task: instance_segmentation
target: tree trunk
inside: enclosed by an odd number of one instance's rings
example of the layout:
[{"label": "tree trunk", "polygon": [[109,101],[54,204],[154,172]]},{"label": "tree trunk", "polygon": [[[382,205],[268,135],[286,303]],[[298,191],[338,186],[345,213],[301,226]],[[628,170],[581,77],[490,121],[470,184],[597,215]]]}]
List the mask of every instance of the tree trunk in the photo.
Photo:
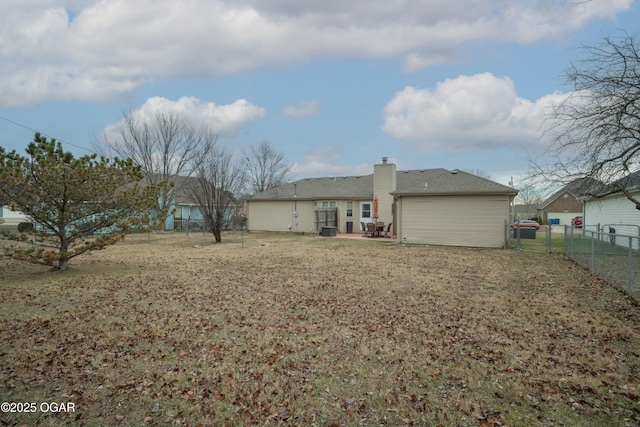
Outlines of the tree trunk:
[{"label": "tree trunk", "polygon": [[61,237],[60,243],[59,254],[58,265],[56,270],[60,271],[64,271],[68,270],[69,266],[69,259],[67,255],[68,251],[69,243],[65,237]]},{"label": "tree trunk", "polygon": [[222,212],[218,206],[216,209],[215,216],[215,221],[214,232],[215,242],[219,244],[222,240],[221,235],[223,227],[224,222],[224,218]]},{"label": "tree trunk", "polygon": [[69,259],[65,257],[61,257],[58,262],[58,265],[56,269],[59,271],[64,271],[68,270],[69,266]]}]

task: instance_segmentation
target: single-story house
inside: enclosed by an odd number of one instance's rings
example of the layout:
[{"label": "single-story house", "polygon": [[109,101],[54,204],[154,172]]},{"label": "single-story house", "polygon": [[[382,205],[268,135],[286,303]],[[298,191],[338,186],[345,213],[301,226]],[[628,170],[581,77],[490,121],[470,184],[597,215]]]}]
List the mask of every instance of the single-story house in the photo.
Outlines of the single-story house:
[{"label": "single-story house", "polygon": [[[170,213],[165,220],[164,229],[167,231],[177,231],[184,230],[188,227],[191,230],[204,228],[204,216],[200,206],[191,193],[190,189],[198,187],[198,179],[194,177],[187,177],[179,176],[173,178],[174,185],[173,196],[173,203],[169,208]],[[225,219],[230,225],[238,212],[238,208],[235,204],[226,208],[225,215]]]},{"label": "single-story house", "polygon": [[[175,194],[175,204],[170,207],[171,214],[165,219],[165,231],[177,231],[186,230],[187,226],[191,230],[201,230],[204,226],[204,217],[201,209],[199,205],[184,194]],[[238,205],[227,206],[224,217],[227,223],[231,226],[234,219],[238,213]]]},{"label": "single-story house", "polygon": [[4,223],[6,225],[16,225],[21,222],[30,222],[30,218],[25,215],[21,212],[13,209],[9,206],[0,206],[0,223]]},{"label": "single-story house", "polygon": [[321,212],[332,209],[336,212],[333,224],[339,233],[362,231],[361,223],[373,222],[377,212],[377,220],[392,224],[391,232],[397,242],[478,247],[505,247],[511,202],[517,194],[517,190],[478,176],[458,170],[432,169],[397,171],[396,165],[383,158],[382,163],[374,165],[373,174],[362,176],[307,178],[279,186],[254,195],[247,202],[248,231],[287,231],[309,233],[318,233],[326,218]]},{"label": "single-story house", "polygon": [[539,207],[541,220],[546,224],[565,225],[571,225],[571,221],[574,217],[583,215],[583,202],[581,198],[584,194],[590,191],[597,182],[591,179],[579,179],[573,181],[566,185],[546,199]]},{"label": "single-story house", "polygon": [[537,204],[514,204],[512,211],[514,217],[513,220],[524,220],[522,219],[528,220],[538,218],[539,213],[540,209]]},{"label": "single-story house", "polygon": [[[584,227],[588,230],[597,231],[610,232],[611,228],[615,229],[616,234],[640,237],[640,211],[632,201],[623,192],[623,187],[635,200],[640,200],[640,170],[603,187],[600,191],[583,198],[584,206]],[[637,248],[637,244],[633,246]]]}]

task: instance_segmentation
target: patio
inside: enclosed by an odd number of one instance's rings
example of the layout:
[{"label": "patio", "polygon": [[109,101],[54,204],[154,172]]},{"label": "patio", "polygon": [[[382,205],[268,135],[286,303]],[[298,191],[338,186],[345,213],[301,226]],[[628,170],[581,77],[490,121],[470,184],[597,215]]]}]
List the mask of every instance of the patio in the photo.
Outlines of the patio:
[{"label": "patio", "polygon": [[350,239],[363,239],[376,241],[380,241],[395,242],[396,240],[396,236],[391,234],[387,237],[382,236],[380,237],[369,237],[365,234],[360,231],[352,233],[337,233],[335,237],[337,238]]}]

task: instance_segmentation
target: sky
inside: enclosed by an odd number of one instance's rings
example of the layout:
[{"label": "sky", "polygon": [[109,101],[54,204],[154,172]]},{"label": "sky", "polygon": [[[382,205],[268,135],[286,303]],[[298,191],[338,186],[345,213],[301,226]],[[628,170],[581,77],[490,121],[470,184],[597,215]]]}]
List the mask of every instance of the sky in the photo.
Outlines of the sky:
[{"label": "sky", "polygon": [[438,168],[478,171],[503,184],[521,185],[533,159],[540,159],[550,141],[543,128],[550,107],[572,91],[563,77],[569,65],[580,58],[580,47],[599,45],[605,36],[620,35],[622,30],[637,37],[640,23],[640,3],[632,0],[137,0],[3,0],[0,4],[0,146],[23,153],[36,131],[62,141],[65,149],[79,156],[95,151],[96,140],[129,110],[147,114],[168,109],[211,124],[219,135],[218,143],[238,156],[259,142],[268,141],[292,164],[295,178],[368,175],[384,156],[400,170]]}]

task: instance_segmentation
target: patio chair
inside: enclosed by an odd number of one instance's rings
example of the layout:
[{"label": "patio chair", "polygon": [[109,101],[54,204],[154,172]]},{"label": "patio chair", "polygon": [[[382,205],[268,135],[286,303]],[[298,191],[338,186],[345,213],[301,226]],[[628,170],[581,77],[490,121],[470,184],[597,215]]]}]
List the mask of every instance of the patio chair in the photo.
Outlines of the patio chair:
[{"label": "patio chair", "polygon": [[392,225],[392,223],[389,223],[386,228],[385,233],[385,237],[390,237],[390,235],[389,235]]},{"label": "patio chair", "polygon": [[367,236],[370,237],[374,237],[374,236],[376,232],[376,225],[373,223],[367,223]]}]

